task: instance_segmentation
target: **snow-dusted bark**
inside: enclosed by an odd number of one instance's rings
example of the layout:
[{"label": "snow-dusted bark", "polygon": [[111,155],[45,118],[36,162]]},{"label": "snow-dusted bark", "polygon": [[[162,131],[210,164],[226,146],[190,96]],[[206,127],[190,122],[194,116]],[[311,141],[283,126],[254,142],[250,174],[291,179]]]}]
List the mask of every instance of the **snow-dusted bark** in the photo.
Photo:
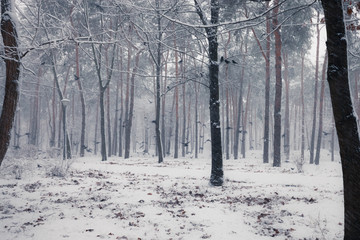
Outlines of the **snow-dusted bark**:
[{"label": "snow-dusted bark", "polygon": [[[220,9],[218,0],[211,0],[211,22],[210,22],[213,26],[206,28],[206,32],[209,46],[208,45],[209,57],[209,77],[210,99],[210,117],[211,139],[212,167],[211,172],[210,183],[215,186],[221,186],[223,183],[223,161],[222,157],[221,136],[220,117],[220,113],[219,106],[220,108],[219,93],[219,81],[218,76],[219,76],[218,53],[217,25],[219,22],[219,11]],[[207,21],[201,8],[196,0],[194,0],[197,12],[201,20],[204,25],[208,25]]]},{"label": "snow-dusted bark", "polygon": [[328,66],[327,74],[337,134],[339,143],[343,174],[344,197],[345,211],[345,232],[344,239],[359,239],[360,233],[360,206],[359,202],[360,196],[360,143],[356,118],[354,113],[349,86],[347,52],[347,45],[344,21],[342,0],[322,0],[322,5],[324,10],[327,34]]},{"label": "snow-dusted bark", "polygon": [[12,128],[16,110],[17,106],[19,93],[18,88],[18,83],[20,71],[20,56],[18,50],[18,38],[16,26],[14,17],[12,5],[13,5],[11,0],[1,0],[1,33],[3,40],[4,48],[4,52],[5,56],[4,59],[6,66],[6,74],[5,93],[2,110],[0,118],[0,166],[7,151],[10,141]]}]

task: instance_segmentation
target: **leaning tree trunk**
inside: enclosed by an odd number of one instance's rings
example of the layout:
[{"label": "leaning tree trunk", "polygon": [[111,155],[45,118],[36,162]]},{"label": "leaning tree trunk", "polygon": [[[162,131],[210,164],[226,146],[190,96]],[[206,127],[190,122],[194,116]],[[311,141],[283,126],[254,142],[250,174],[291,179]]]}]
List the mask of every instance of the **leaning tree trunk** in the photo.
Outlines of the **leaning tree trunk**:
[{"label": "leaning tree trunk", "polygon": [[19,93],[18,88],[18,83],[20,71],[20,58],[18,50],[18,46],[17,31],[16,27],[12,18],[12,10],[11,0],[1,0],[1,34],[3,39],[4,47],[4,51],[5,57],[4,59],[6,67],[6,72],[5,93],[2,110],[0,118],[0,166],[4,158],[10,143],[11,131],[17,106]]},{"label": "leaning tree trunk", "polygon": [[360,235],[360,206],[359,202],[360,196],[360,150],[360,142],[358,133],[357,120],[354,113],[349,86],[347,55],[347,45],[343,13],[342,0],[322,0],[322,5],[324,10],[327,33],[328,67],[327,76],[329,85],[333,111],[340,150],[341,161],[342,163],[344,194],[345,215],[345,232],[344,239],[358,239]]}]

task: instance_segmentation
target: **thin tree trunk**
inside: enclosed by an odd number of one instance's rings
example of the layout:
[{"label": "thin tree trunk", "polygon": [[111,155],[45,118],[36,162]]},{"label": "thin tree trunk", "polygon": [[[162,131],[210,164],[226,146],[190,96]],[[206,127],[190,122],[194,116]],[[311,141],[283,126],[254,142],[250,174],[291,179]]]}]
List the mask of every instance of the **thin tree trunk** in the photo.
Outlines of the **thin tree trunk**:
[{"label": "thin tree trunk", "polygon": [[247,122],[249,107],[251,91],[251,83],[249,80],[247,96],[246,101],[245,112],[243,118],[242,138],[242,142],[241,149],[242,157],[245,158],[246,156],[246,142],[247,126]]},{"label": "thin tree trunk", "polygon": [[175,99],[176,97],[174,93],[173,100],[170,116],[170,120],[168,134],[167,149],[166,153],[168,154],[166,155],[170,155],[171,151],[171,142],[173,126],[173,115],[175,103],[176,100]]},{"label": "thin tree trunk", "polygon": [[179,92],[178,88],[179,80],[179,69],[178,64],[179,64],[177,47],[177,43],[176,34],[175,37],[174,41],[175,57],[175,70],[176,78],[175,82],[176,86],[175,87],[175,130],[174,149],[174,157],[175,159],[178,158],[179,146]]},{"label": "thin tree trunk", "polygon": [[162,61],[161,63],[162,51],[162,36],[163,32],[161,24],[160,5],[160,0],[156,0],[156,5],[157,23],[158,31],[157,42],[156,67],[156,116],[155,129],[156,141],[158,157],[158,163],[162,163],[163,161],[163,156],[162,145],[160,129],[160,121],[161,99],[161,67]]},{"label": "thin tree trunk", "polygon": [[278,22],[278,17],[277,17],[279,10],[279,6],[277,6],[279,4],[279,0],[274,0],[275,7],[273,11],[273,26],[275,29],[274,33],[275,37],[275,72],[276,78],[275,93],[274,116],[274,141],[273,139],[274,147],[274,158],[273,167],[280,167],[281,163],[281,108],[282,88],[282,84],[281,67],[282,63],[281,54],[281,48],[282,42],[281,44],[280,26]]},{"label": "thin tree trunk", "polygon": [[284,146],[285,160],[287,163],[290,159],[290,114],[289,91],[290,80],[288,77],[288,56],[287,52],[284,52],[284,72],[285,92],[285,110],[284,129]]},{"label": "thin tree trunk", "polygon": [[301,57],[302,62],[301,69],[301,112],[302,110],[301,117],[301,162],[304,163],[304,158],[305,140],[305,113],[304,94],[304,62],[305,56],[304,52],[302,52]]},{"label": "thin tree trunk", "polygon": [[35,92],[36,92],[34,97],[33,98],[33,107],[31,117],[29,120],[30,125],[29,134],[29,144],[36,146],[38,145],[39,131],[39,121],[40,116],[39,111],[39,92],[40,82],[42,75],[42,70],[40,65],[37,79],[36,89]]},{"label": "thin tree trunk", "polygon": [[125,158],[129,158],[130,156],[130,149],[131,135],[131,131],[133,120],[134,107],[135,91],[135,78],[137,71],[139,62],[139,58],[142,51],[141,49],[136,55],[135,60],[135,65],[132,74],[130,82],[130,98],[128,115],[128,119],[126,119],[127,124],[125,130]]},{"label": "thin tree trunk", "polygon": [[186,137],[186,88],[184,76],[185,71],[184,66],[185,56],[184,54],[181,65],[182,73],[182,82],[183,98],[182,102],[183,106],[183,119],[182,136],[182,157],[185,157],[185,148],[187,144]]},{"label": "thin tree trunk", "polygon": [[[162,104],[161,123],[161,136],[163,153],[164,157],[166,154],[166,130],[165,115],[166,99],[166,95],[165,93],[162,97]],[[163,88],[163,92],[164,94],[167,88],[167,83],[168,65],[167,63],[169,55],[169,51],[167,51],[167,54],[165,59],[164,60],[164,75]]]},{"label": "thin tree trunk", "polygon": [[56,129],[56,90],[56,85],[55,80],[53,84],[52,99],[52,122],[50,138],[50,147],[55,147]]},{"label": "thin tree trunk", "polygon": [[122,142],[123,136],[123,117],[124,107],[123,88],[123,76],[122,72],[123,68],[123,55],[122,48],[120,48],[120,56],[121,54],[120,61],[120,97],[121,101],[120,106],[119,127],[119,152],[118,156],[121,157],[122,157],[123,151],[123,146]]},{"label": "thin tree trunk", "polygon": [[[84,157],[87,146],[85,146],[85,137],[86,131],[85,133],[86,125],[86,108],[84,94],[81,80],[80,79],[80,73],[79,52],[79,44],[75,42],[75,52],[76,70],[75,81],[77,82],[79,90],[81,106],[81,126],[80,147],[80,157]],[[73,28],[74,30],[75,28],[73,22],[72,15],[73,9],[76,3],[75,0],[73,2],[73,6],[70,13],[70,21]],[[74,34],[76,38],[78,36],[77,32],[74,31],[73,35]]]},{"label": "thin tree trunk", "polygon": [[198,132],[199,132],[198,125],[199,124],[198,117],[198,87],[196,82],[194,82],[195,100],[195,114],[194,118],[195,126],[195,158],[198,158],[199,145]]},{"label": "thin tree trunk", "polygon": [[[318,23],[316,26],[317,41],[316,54],[315,77],[314,96],[313,115],[312,130],[311,134],[310,153],[310,164],[313,164],[314,160],[315,136],[316,126],[316,120],[317,116],[316,115],[317,111],[318,91],[318,79],[319,59],[319,53],[320,35],[320,31]],[[321,21],[319,16],[320,14],[318,10],[317,17],[317,22]]]},{"label": "thin tree trunk", "polygon": [[94,133],[95,131],[94,136],[94,155],[97,155],[97,146],[99,142],[97,140],[98,129],[99,109],[99,104],[100,100],[99,102],[98,100],[96,108],[96,113],[95,128]]},{"label": "thin tree trunk", "polygon": [[323,111],[324,97],[325,87],[326,75],[327,55],[327,53],[326,52],[323,65],[322,76],[321,86],[320,95],[319,117],[318,135],[316,151],[314,162],[317,165],[319,165],[320,155],[320,151],[322,138],[323,132],[323,115],[324,109]]},{"label": "thin tree trunk", "polygon": [[238,111],[237,112],[237,118],[235,131],[234,146],[234,159],[238,159],[239,145],[241,129],[242,128],[241,123],[241,119],[243,108],[243,86],[244,80],[245,68],[246,64],[245,64],[247,49],[248,31],[247,31],[244,42],[244,47],[243,64],[240,77],[240,82],[239,97],[237,107]]}]

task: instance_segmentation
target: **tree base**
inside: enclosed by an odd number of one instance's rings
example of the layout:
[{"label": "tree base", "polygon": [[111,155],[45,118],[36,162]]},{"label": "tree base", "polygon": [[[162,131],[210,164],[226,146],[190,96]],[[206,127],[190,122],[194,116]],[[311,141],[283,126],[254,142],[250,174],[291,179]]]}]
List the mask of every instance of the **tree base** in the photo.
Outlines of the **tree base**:
[{"label": "tree base", "polygon": [[222,186],[223,182],[223,177],[212,175],[210,178],[210,184],[213,186]]}]

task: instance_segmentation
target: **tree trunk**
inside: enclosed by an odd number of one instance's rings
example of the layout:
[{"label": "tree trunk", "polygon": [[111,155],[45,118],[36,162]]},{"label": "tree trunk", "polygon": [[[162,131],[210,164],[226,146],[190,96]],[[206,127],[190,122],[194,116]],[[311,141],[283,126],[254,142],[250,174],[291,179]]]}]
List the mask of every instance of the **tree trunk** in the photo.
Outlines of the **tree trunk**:
[{"label": "tree trunk", "polygon": [[106,145],[105,136],[106,138],[105,131],[105,112],[104,99],[105,89],[103,89],[101,82],[101,80],[99,80],[99,85],[100,83],[99,90],[100,90],[99,94],[100,118],[100,128],[101,144],[101,148],[100,148],[102,159],[100,160],[104,161],[107,161]]},{"label": "tree trunk", "polygon": [[[210,107],[210,118],[211,140],[212,166],[211,170],[210,183],[214,186],[221,186],[223,183],[223,170],[222,147],[221,134],[220,115],[219,86],[219,81],[218,76],[219,76],[218,53],[217,24],[219,23],[219,11],[220,9],[218,0],[211,0],[211,18],[210,23],[214,26],[206,28],[207,39],[209,44],[208,48],[209,56],[209,77],[210,99],[209,103]],[[197,12],[203,24],[207,26],[207,22],[201,8],[196,0],[194,0]]]},{"label": "tree trunk", "polygon": [[110,157],[112,154],[112,146],[111,139],[112,141],[111,134],[111,125],[110,108],[110,88],[107,88],[106,91],[106,98],[107,112],[107,126],[108,134],[107,132],[108,138],[108,156]]},{"label": "tree trunk", "polygon": [[5,93],[2,110],[0,118],[0,166],[5,156],[10,142],[11,135],[11,131],[17,106],[19,93],[18,90],[18,82],[20,71],[20,58],[18,50],[18,40],[17,31],[16,27],[12,18],[12,1],[8,0],[1,0],[1,34],[3,39],[4,47],[4,53],[6,58],[4,58],[6,68],[5,87]]},{"label": "tree trunk", "polygon": [[[265,68],[266,72],[265,79],[265,102],[264,123],[264,137],[263,144],[264,142],[263,149],[263,163],[269,163],[269,129],[270,123],[269,125],[270,105],[270,40],[271,42],[270,35],[270,13],[266,13],[266,29],[267,33],[266,42],[266,51]],[[269,5],[267,2],[267,9]]]},{"label": "tree trunk", "polygon": [[[320,32],[319,25],[316,25],[317,42],[316,53],[316,58],[315,75],[315,79],[314,96],[313,115],[312,130],[311,134],[310,153],[310,164],[313,164],[314,160],[314,154],[315,140],[316,120],[317,107],[318,95],[318,78],[319,58],[319,50],[320,36]],[[319,15],[320,13],[318,11],[317,16],[317,22],[319,22]]]},{"label": "tree trunk", "polygon": [[35,95],[36,94],[33,98],[33,107],[32,111],[30,115],[31,118],[29,120],[30,125],[29,132],[29,144],[36,146],[38,145],[40,119],[39,108],[39,92],[40,82],[42,75],[42,70],[40,65],[37,78],[36,91]]},{"label": "tree trunk", "polygon": [[[80,147],[80,157],[84,157],[87,146],[85,146],[85,138],[86,118],[86,110],[84,94],[81,80],[80,79],[80,73],[79,52],[79,44],[75,42],[75,52],[76,70],[75,81],[77,82],[79,90],[81,106],[81,126]],[[70,17],[70,21],[73,28],[74,29],[75,29],[72,16],[73,10],[76,4],[75,0],[73,0],[73,7],[71,8]],[[77,37],[78,36],[77,32],[72,33]]]},{"label": "tree trunk", "polygon": [[[130,41],[133,39],[131,38],[132,32],[132,27],[130,24],[129,29],[130,40],[128,43],[128,47],[127,66],[127,81],[125,97],[125,110],[124,123],[125,131],[126,133],[127,129],[128,127],[129,111],[129,100],[130,84],[130,80],[131,72],[130,74],[131,64],[132,50],[132,46]],[[125,159],[129,158],[130,144],[130,142],[127,142],[126,135],[127,134],[125,133],[124,146],[124,157]],[[128,139],[129,141],[131,140],[129,139]]]},{"label": "tree trunk", "polygon": [[[119,71],[120,76],[116,83],[116,88],[115,105],[114,124],[113,131],[112,150],[112,154],[116,156],[117,152],[118,144],[118,132],[119,114],[119,99],[120,83],[122,80],[122,74],[120,66],[118,69]],[[122,61],[122,53],[119,57],[119,51],[117,57],[120,62]],[[121,63],[120,64],[121,66]]]},{"label": "tree trunk", "polygon": [[248,37],[247,39],[248,33],[247,31],[244,42],[244,47],[243,64],[241,73],[240,78],[240,82],[239,97],[237,107],[238,111],[237,112],[237,118],[235,130],[234,145],[234,159],[238,159],[239,145],[241,129],[242,128],[241,124],[242,118],[241,119],[243,108],[243,88],[245,69],[246,63],[247,43]]},{"label": "tree trunk", "polygon": [[342,164],[344,193],[345,217],[345,234],[344,239],[358,239],[360,235],[360,205],[358,202],[360,198],[360,150],[360,143],[357,124],[351,99],[348,75],[347,50],[347,45],[343,14],[342,0],[336,0],[332,1],[326,0],[322,0],[322,5],[324,10],[327,33],[328,66],[327,77],[329,85],[333,111],[339,143],[341,160]]},{"label": "tree trunk", "polygon": [[162,145],[160,129],[160,121],[161,99],[161,67],[162,61],[161,63],[162,53],[162,36],[163,32],[161,24],[160,5],[160,0],[156,0],[156,4],[157,22],[158,31],[157,42],[156,67],[156,112],[155,129],[156,141],[158,157],[158,163],[162,163],[163,161],[163,156]]},{"label": "tree trunk", "polygon": [[321,144],[323,132],[323,115],[324,109],[323,111],[324,95],[325,90],[326,70],[327,58],[327,54],[326,52],[323,65],[322,76],[321,86],[320,95],[319,117],[318,135],[316,151],[314,162],[317,165],[319,165],[320,155]]},{"label": "tree trunk", "polygon": [[179,146],[179,91],[178,87],[179,81],[179,69],[178,64],[179,64],[177,47],[177,43],[176,34],[175,37],[174,41],[175,57],[175,72],[176,76],[175,83],[176,84],[175,89],[175,130],[174,149],[174,158],[176,159],[178,158]]},{"label": "tree trunk", "polygon": [[130,83],[130,98],[128,115],[128,119],[126,119],[127,124],[125,130],[125,158],[129,158],[130,156],[130,149],[131,135],[131,131],[133,120],[134,107],[135,91],[135,77],[137,72],[139,61],[139,59],[141,51],[139,51],[136,55],[135,61],[135,65],[133,69],[131,78]]},{"label": "tree trunk", "polygon": [[[166,154],[166,124],[165,115],[166,99],[166,95],[165,93],[162,97],[162,104],[161,123],[161,138],[162,142],[163,156],[167,155]],[[163,60],[165,61],[164,66],[164,73],[163,88],[162,88],[164,93],[166,92],[167,86],[167,77],[168,67],[167,60],[168,62],[169,51],[167,51],[167,54],[165,59]]]},{"label": "tree trunk", "polygon": [[305,113],[304,94],[304,64],[305,56],[304,52],[302,52],[301,57],[302,62],[301,69],[301,112],[302,110],[301,115],[301,159],[300,159],[303,164],[304,162],[304,158],[305,140]]},{"label": "tree trunk", "polygon": [[97,140],[98,129],[99,109],[99,105],[100,99],[97,103],[96,110],[96,118],[95,123],[94,138],[94,155],[97,155],[97,146],[99,142]]},{"label": "tree trunk", "polygon": [[123,76],[122,72],[123,68],[123,55],[122,48],[120,48],[120,56],[121,54],[120,61],[120,100],[121,100],[120,107],[119,126],[119,138],[118,136],[119,143],[119,147],[118,145],[119,152],[118,156],[121,157],[122,157],[123,153],[123,146],[122,142],[123,136],[123,117],[124,107],[123,88]]},{"label": "tree trunk", "polygon": [[250,99],[251,89],[251,83],[249,80],[247,96],[246,101],[245,112],[243,116],[243,120],[242,135],[241,149],[242,157],[245,158],[246,151],[245,146],[246,148],[246,140],[247,128],[247,119],[249,108]]},{"label": "tree trunk", "polygon": [[198,124],[199,124],[198,117],[198,87],[198,83],[194,82],[195,100],[195,114],[194,118],[195,126],[195,158],[198,158],[199,146],[198,131],[199,133]]},{"label": "tree trunk", "polygon": [[182,157],[185,157],[185,148],[187,144],[186,139],[186,88],[184,76],[185,72],[184,66],[185,56],[185,54],[182,59],[181,67],[182,77],[182,82],[183,101],[182,99],[183,107],[183,119],[182,136]]},{"label": "tree trunk", "polygon": [[280,26],[278,22],[278,17],[277,17],[279,9],[278,5],[280,0],[275,0],[274,3],[275,7],[273,11],[273,26],[275,29],[274,33],[275,37],[275,70],[276,80],[275,93],[274,116],[274,141],[273,139],[274,147],[274,158],[273,167],[280,167],[281,163],[281,109],[282,87],[281,64],[282,64],[281,53],[281,48],[282,42],[281,44]]},{"label": "tree trunk", "polygon": [[52,119],[50,139],[50,147],[55,147],[56,129],[56,90],[56,84],[54,80],[52,95]]},{"label": "tree trunk", "polygon": [[285,92],[285,110],[284,129],[284,145],[285,161],[289,162],[290,158],[290,111],[289,94],[289,89],[290,81],[288,77],[288,56],[287,52],[284,52],[284,72]]}]

